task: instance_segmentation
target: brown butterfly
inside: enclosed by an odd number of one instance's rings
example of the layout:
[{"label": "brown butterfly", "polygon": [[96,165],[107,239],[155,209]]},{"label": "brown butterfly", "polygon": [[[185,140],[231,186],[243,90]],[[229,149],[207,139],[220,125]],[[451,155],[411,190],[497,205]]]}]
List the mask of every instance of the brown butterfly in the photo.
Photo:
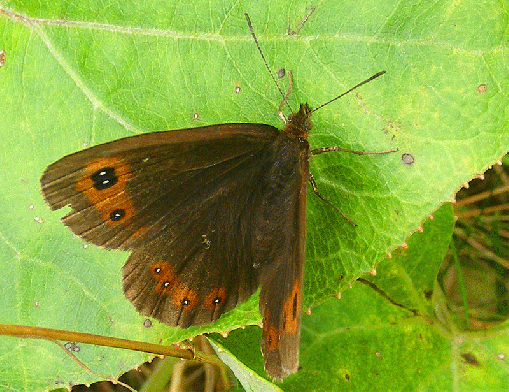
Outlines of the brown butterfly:
[{"label": "brown butterfly", "polygon": [[[186,327],[211,323],[249,297],[261,286],[259,307],[263,318],[262,350],[268,375],[279,381],[298,370],[302,306],[302,288],[305,259],[306,231],[306,187],[310,180],[309,159],[313,153],[344,150],[338,147],[311,151],[307,139],[312,124],[309,118],[313,110],[303,103],[299,111],[289,116],[282,130],[263,124],[223,124],[172,131],[157,132],[119,139],[69,155],[48,166],[41,178],[42,192],[52,211],[70,205],[73,210],[61,220],[76,234],[91,243],[110,249],[132,250],[123,268],[123,288],[126,296],[139,312],[172,326]],[[379,76],[381,72],[352,88],[348,92]]]}]

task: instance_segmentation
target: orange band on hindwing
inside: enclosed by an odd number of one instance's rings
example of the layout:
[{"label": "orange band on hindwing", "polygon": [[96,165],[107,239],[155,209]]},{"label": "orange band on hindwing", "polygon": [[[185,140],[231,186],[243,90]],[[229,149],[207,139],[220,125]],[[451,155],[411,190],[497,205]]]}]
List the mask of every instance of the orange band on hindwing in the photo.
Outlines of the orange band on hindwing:
[{"label": "orange band on hindwing", "polygon": [[297,333],[301,308],[301,295],[300,280],[296,278],[292,289],[291,294],[285,301],[283,305],[283,316],[284,320],[283,327],[283,333]]},{"label": "orange band on hindwing", "polygon": [[153,277],[157,282],[155,290],[158,294],[164,294],[168,295],[173,289],[177,281],[176,275],[174,270],[169,267],[168,263],[161,261],[155,261],[150,267]]},{"label": "orange band on hindwing", "polygon": [[212,289],[206,297],[205,299],[204,306],[207,308],[212,308],[210,309],[216,308],[222,305],[223,304],[226,297],[227,292],[226,289],[219,287],[221,288],[216,288]]},{"label": "orange band on hindwing", "polygon": [[275,349],[279,349],[280,343],[279,345],[280,335],[277,328],[273,325],[269,323],[269,309],[266,308],[263,323],[263,337],[265,341],[265,346],[269,353]]},{"label": "orange band on hindwing", "polygon": [[183,286],[179,286],[175,291],[173,295],[173,302],[176,307],[181,309],[185,311],[188,311],[193,309],[197,306],[199,301],[197,292],[193,290]]}]

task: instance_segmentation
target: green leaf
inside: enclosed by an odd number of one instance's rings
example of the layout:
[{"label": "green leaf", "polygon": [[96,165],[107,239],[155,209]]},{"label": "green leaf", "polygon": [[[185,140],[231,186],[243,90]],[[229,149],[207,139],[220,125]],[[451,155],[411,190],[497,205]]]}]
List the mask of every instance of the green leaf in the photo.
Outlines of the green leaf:
[{"label": "green leaf", "polygon": [[[455,3],[450,0],[431,4],[408,0],[400,2],[322,1],[297,35],[286,35],[287,29],[295,30],[309,10],[309,2],[277,1],[264,8],[257,2],[201,2],[192,0],[185,3],[175,1],[41,2],[8,1],[0,5],[0,50],[5,51],[6,62],[0,69],[1,134],[3,144],[0,204],[0,257],[4,269],[0,281],[0,322],[79,331],[166,344],[204,332],[228,330],[260,321],[256,297],[229,313],[212,326],[181,331],[155,323],[152,329],[143,328],[143,319],[124,298],[121,287],[121,268],[128,254],[86,247],[58,221],[64,212],[50,212],[39,193],[39,178],[47,164],[84,147],[139,133],[229,122],[265,123],[282,127],[276,112],[281,99],[270,78],[247,29],[243,13],[248,12],[270,68],[293,70],[292,108],[304,101],[316,107],[380,70],[388,73],[314,114],[310,140],[313,149],[335,145],[359,150],[378,151],[398,146],[399,153],[371,156],[331,153],[312,157],[311,168],[321,193],[359,225],[353,229],[340,215],[309,193],[305,307],[316,306],[370,270],[413,231],[443,202],[451,199],[460,186],[498,160],[509,147],[507,116],[507,36],[502,27],[508,24],[507,10],[497,1]],[[56,386],[95,381],[97,377],[69,359],[66,353],[53,343],[5,337],[0,340],[0,368],[6,371],[0,385],[16,390],[39,390]],[[95,373],[115,377],[149,357],[143,354],[83,345],[77,357]],[[416,162],[409,167],[400,160],[403,153],[411,154]],[[476,90],[481,83],[488,87],[483,94]],[[281,86],[285,92],[289,83],[285,77]]]},{"label": "green leaf", "polygon": [[[228,365],[240,382],[246,391],[269,392],[282,391],[278,387],[265,379],[256,373],[219,343],[213,340],[209,340],[214,349],[215,349],[218,356],[224,363]],[[241,351],[247,354],[251,354],[251,358],[258,356],[252,355],[252,353],[258,353],[256,349],[259,344],[259,338],[255,342],[252,338],[254,334],[241,334],[241,341],[236,342],[235,344],[240,344]],[[228,339],[228,343],[231,345],[235,338],[233,335],[232,339]],[[247,350],[247,348],[255,348],[251,350]],[[263,366],[259,369],[259,370],[263,369]]]}]

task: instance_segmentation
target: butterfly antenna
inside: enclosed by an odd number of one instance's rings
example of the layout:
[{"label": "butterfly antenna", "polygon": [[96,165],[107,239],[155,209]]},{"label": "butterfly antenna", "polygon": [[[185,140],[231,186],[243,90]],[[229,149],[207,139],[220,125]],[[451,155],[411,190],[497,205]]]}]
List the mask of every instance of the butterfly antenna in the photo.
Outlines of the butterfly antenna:
[{"label": "butterfly antenna", "polygon": [[325,106],[335,101],[349,93],[363,85],[373,80],[386,73],[386,71],[381,71],[372,76],[356,85],[345,92],[325,103],[312,110],[311,113],[312,113]]},{"label": "butterfly antenna", "polygon": [[[285,94],[281,103],[278,109],[278,113],[282,113],[282,107],[286,104],[290,107],[288,102],[288,98],[290,94],[293,87],[293,75],[291,69],[290,71],[289,69],[288,74],[289,85],[287,93]],[[285,122],[286,124],[286,120],[284,120]]]},{"label": "butterfly antenna", "polygon": [[316,9],[316,6],[312,6],[309,12],[308,13],[300,23],[297,29],[298,30],[290,31],[289,27],[288,29],[288,35],[298,35],[303,27],[304,25],[312,14],[313,14]]},{"label": "butterfly antenna", "polygon": [[282,104],[286,103],[287,106],[292,110],[287,101],[287,95],[284,94],[279,85],[271,70],[261,49],[251,23],[251,21],[247,13],[244,13],[251,34],[254,40],[259,52],[266,67],[281,96],[283,97],[283,101]]}]

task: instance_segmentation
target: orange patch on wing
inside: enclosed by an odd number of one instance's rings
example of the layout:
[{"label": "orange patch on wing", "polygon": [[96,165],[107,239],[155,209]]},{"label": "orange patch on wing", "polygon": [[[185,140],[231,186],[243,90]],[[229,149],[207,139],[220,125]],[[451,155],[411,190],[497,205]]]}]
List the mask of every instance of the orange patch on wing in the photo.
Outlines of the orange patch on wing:
[{"label": "orange patch on wing", "polygon": [[285,301],[283,305],[283,332],[288,333],[297,333],[301,311],[301,287],[299,279],[296,279],[293,286],[289,297]]},{"label": "orange patch on wing", "polygon": [[266,347],[269,353],[275,349],[279,349],[279,340],[280,336],[278,331],[276,327],[273,325],[269,325],[266,327],[264,323],[265,348]]},{"label": "orange patch on wing", "polygon": [[173,289],[177,281],[176,275],[174,270],[169,267],[168,263],[161,261],[155,261],[150,267],[153,276],[157,283],[155,290],[158,294],[164,294],[168,295]]},{"label": "orange patch on wing", "polygon": [[265,341],[264,345],[267,349],[269,353],[275,349],[279,349],[279,345],[280,335],[278,329],[273,325],[269,323],[269,310],[270,309],[266,308],[263,320],[263,338]]},{"label": "orange patch on wing", "polygon": [[220,288],[215,288],[211,290],[205,299],[204,306],[204,307],[209,308],[216,308],[222,305],[223,304],[226,297],[226,289],[219,287]]},{"label": "orange patch on wing", "polygon": [[149,228],[148,226],[143,226],[145,227],[142,227],[130,236],[129,237],[130,241],[131,240],[138,237],[146,232]]},{"label": "orange patch on wing", "polygon": [[[135,209],[132,203],[131,198],[126,189],[128,180],[131,176],[130,167],[117,158],[105,158],[95,160],[89,163],[84,169],[83,175],[78,181],[76,185],[76,190],[84,195],[89,202],[100,212],[104,221],[110,225],[117,225],[131,219],[135,213]],[[111,186],[105,186],[101,189],[98,189],[97,185],[94,181],[93,176],[101,172],[101,170],[107,171],[108,169],[114,172],[106,178],[116,180]],[[114,214],[121,209],[123,215],[121,219],[117,220],[112,219],[112,214]]]},{"label": "orange patch on wing", "polygon": [[181,308],[182,310],[187,311],[191,310],[198,305],[198,297],[197,293],[193,290],[186,287],[181,286],[175,290],[173,296],[173,300],[174,304],[177,308]]},{"label": "orange patch on wing", "polygon": [[[125,200],[121,203],[116,204],[114,200],[116,198],[111,198],[113,199],[108,199],[104,206],[104,211],[100,209],[97,204],[96,206],[99,210],[103,212],[102,215],[103,220],[107,222],[109,225],[114,226],[123,223],[127,221],[133,217],[135,213],[135,208],[130,200]],[[111,219],[111,214],[119,210],[123,211],[124,216],[120,220],[116,221]],[[120,196],[119,194],[115,196]]]}]

